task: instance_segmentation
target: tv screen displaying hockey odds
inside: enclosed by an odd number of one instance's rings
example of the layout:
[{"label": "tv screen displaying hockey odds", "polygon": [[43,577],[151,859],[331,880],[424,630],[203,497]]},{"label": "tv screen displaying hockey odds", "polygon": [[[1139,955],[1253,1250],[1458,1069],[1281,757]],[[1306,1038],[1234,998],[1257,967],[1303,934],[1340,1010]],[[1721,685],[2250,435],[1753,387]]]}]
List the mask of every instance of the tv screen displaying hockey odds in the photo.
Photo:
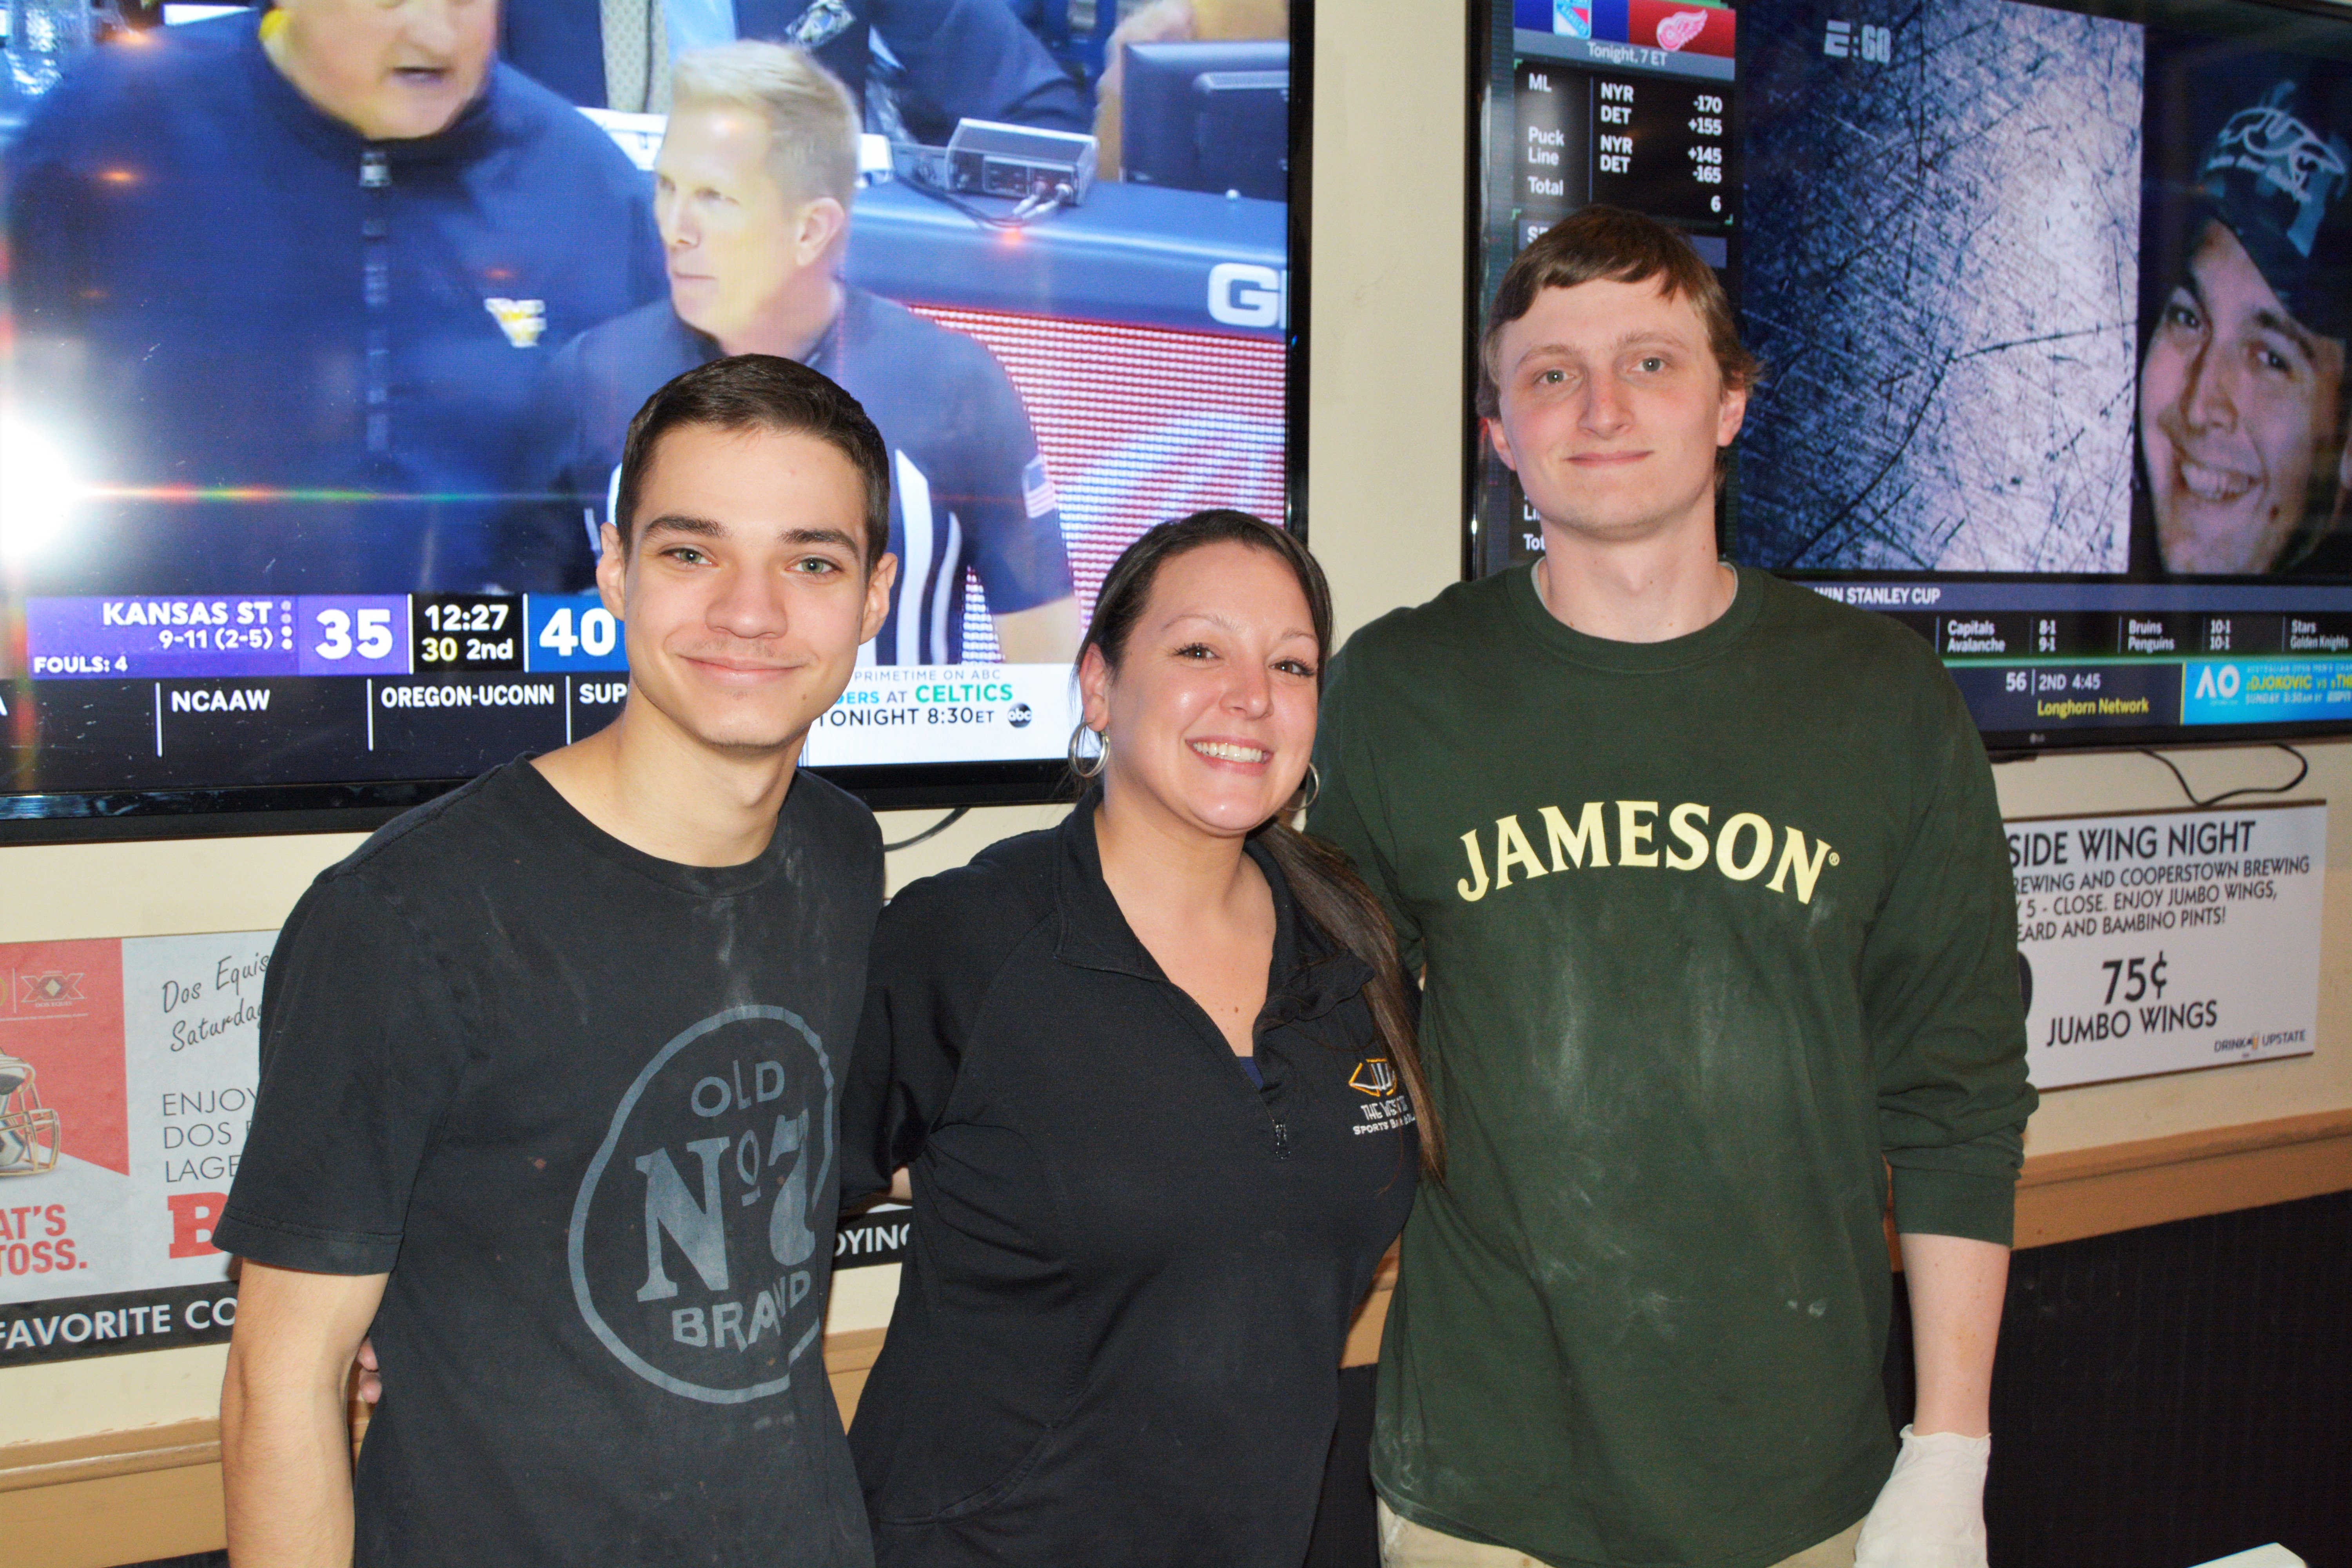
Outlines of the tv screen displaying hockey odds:
[{"label": "tv screen displaying hockey odds", "polygon": [[1291,54],[1287,37],[1175,37],[1137,47],[1106,72],[1107,14],[1091,35],[996,0],[971,0],[938,33],[899,39],[888,8],[795,0],[718,12],[656,0],[665,27],[608,40],[596,6],[546,0],[456,8],[449,25],[404,34],[412,7],[142,5],[94,27],[88,6],[26,0],[0,75],[0,820],[130,824],[202,812],[393,806],[609,723],[626,695],[625,630],[593,589],[630,416],[671,377],[730,352],[782,353],[825,373],[861,400],[889,448],[894,604],[845,694],[812,731],[803,761],[884,805],[1044,797],[1057,779],[1076,718],[1070,663],[1108,566],[1149,525],[1209,505],[1285,520],[1289,468]]},{"label": "tv screen displaying hockey odds", "polygon": [[[1747,346],[1764,361],[1722,498],[1725,552],[1897,618],[1935,642],[1991,745],[2006,749],[2289,736],[2352,725],[2352,16],[2333,6],[2162,0],[2071,6],[2010,0],[1496,0],[1478,24],[1489,99],[1480,187],[1482,305],[1515,255],[1547,227],[1591,203],[1632,207],[1679,229],[1726,284]],[[1468,554],[1480,574],[1526,562],[1542,549],[1541,524],[1504,465],[1484,448]]]}]

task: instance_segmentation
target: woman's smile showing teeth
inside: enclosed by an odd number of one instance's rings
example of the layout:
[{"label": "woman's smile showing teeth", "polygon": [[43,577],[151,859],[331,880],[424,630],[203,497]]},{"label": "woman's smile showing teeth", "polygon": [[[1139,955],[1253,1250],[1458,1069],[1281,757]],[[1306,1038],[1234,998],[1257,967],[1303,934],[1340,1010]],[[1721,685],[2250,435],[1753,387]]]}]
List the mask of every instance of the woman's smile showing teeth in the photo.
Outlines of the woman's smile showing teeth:
[{"label": "woman's smile showing teeth", "polygon": [[1261,764],[1270,760],[1273,752],[1264,748],[1227,741],[1192,741],[1188,743],[1196,753],[1212,760],[1245,764]]}]

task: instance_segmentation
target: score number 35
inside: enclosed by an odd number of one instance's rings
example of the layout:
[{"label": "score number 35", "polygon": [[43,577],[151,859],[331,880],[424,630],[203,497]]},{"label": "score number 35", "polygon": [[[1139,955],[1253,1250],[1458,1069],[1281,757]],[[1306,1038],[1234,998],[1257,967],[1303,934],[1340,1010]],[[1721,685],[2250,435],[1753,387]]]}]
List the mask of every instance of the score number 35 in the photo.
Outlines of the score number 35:
[{"label": "score number 35", "polygon": [[322,638],[313,650],[321,659],[339,660],[357,652],[364,660],[381,660],[391,655],[394,645],[390,609],[359,609],[356,623],[356,641],[352,614],[332,608],[319,612],[318,621]]}]

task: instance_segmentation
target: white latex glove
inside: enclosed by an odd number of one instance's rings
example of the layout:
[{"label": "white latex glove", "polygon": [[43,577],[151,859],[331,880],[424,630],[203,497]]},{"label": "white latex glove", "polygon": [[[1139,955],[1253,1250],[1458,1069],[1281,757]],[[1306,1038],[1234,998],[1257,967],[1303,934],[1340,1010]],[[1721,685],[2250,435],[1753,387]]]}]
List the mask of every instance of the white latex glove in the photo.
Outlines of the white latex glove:
[{"label": "white latex glove", "polygon": [[1863,1525],[1856,1549],[1855,1568],[1988,1568],[1982,1500],[1990,1448],[1990,1437],[1970,1438],[1948,1432],[1917,1436],[1908,1425],[1901,1430],[1902,1447],[1895,1467]]}]

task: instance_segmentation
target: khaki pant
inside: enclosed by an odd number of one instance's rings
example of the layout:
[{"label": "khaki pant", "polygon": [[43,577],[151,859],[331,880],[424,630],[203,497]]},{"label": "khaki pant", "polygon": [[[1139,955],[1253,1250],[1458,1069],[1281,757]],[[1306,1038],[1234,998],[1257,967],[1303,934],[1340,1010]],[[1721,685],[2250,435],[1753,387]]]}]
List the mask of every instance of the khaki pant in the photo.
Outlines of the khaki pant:
[{"label": "khaki pant", "polygon": [[[1382,1568],[1543,1568],[1538,1560],[1510,1549],[1464,1541],[1427,1528],[1399,1516],[1382,1500],[1377,1500]],[[1836,1536],[1782,1562],[1777,1568],[1853,1568],[1860,1523]]]}]

